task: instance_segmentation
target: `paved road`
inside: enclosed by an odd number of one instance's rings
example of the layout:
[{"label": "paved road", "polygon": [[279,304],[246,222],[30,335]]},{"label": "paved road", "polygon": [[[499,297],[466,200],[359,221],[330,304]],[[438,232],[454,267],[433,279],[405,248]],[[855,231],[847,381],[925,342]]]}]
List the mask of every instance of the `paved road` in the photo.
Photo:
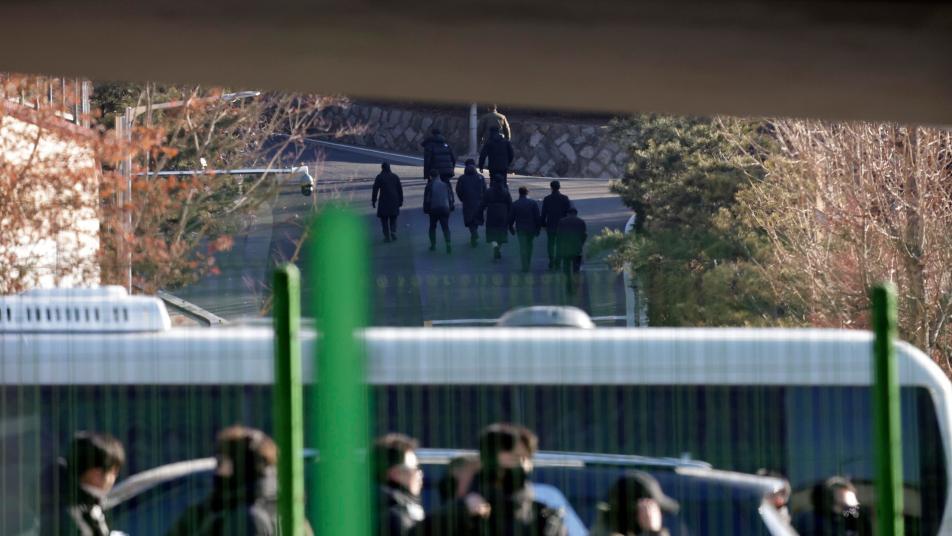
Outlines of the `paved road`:
[{"label": "paved road", "polygon": [[[585,265],[579,292],[568,296],[559,275],[547,272],[544,232],[535,242],[531,274],[519,274],[518,247],[514,240],[504,247],[502,262],[492,262],[490,246],[481,242],[477,248],[471,248],[459,209],[450,216],[454,250],[449,256],[441,248],[434,252],[428,251],[427,218],[421,211],[423,183],[418,159],[324,145],[314,149],[324,155],[318,175],[318,200],[333,198],[346,201],[367,218],[372,264],[372,322],[376,325],[421,325],[424,321],[465,318],[495,318],[515,305],[576,303],[594,316],[624,314],[624,295],[620,277],[598,262]],[[233,250],[217,259],[222,272],[176,293],[222,317],[257,316],[266,301],[269,268],[281,259],[291,258],[315,199],[302,197],[293,184],[286,185],[274,201],[262,207],[249,231],[237,236]],[[631,213],[608,191],[606,181],[564,179],[562,190],[574,201],[582,217],[588,222],[590,237],[605,227],[621,229]],[[403,180],[406,201],[398,221],[399,241],[385,244],[370,201],[372,182],[382,161],[388,161]],[[522,185],[528,186],[532,197],[540,199],[548,193],[548,178],[511,178],[511,191]],[[306,251],[297,259],[304,275],[303,309],[310,314],[310,286]]]}]

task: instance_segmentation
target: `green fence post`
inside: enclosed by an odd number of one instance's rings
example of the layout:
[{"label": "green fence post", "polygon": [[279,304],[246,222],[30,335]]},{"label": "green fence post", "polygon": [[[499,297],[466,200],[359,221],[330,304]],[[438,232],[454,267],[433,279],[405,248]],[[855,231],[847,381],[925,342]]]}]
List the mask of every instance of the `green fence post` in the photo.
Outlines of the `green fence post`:
[{"label": "green fence post", "polygon": [[299,338],[300,322],[300,277],[298,269],[292,264],[276,268],[274,275],[273,311],[275,334],[274,406],[275,412],[275,435],[279,451],[278,465],[280,534],[292,536],[303,536],[305,504],[303,458],[303,415],[300,350]]},{"label": "green fence post", "polygon": [[900,536],[904,534],[903,515],[903,499],[900,396],[894,346],[897,330],[897,314],[895,289],[890,283],[875,285],[871,292],[872,312],[872,325],[874,334],[873,355],[874,382],[873,389],[873,407],[876,472],[875,486],[877,501],[876,505],[878,534],[882,536]]},{"label": "green fence post", "polygon": [[366,237],[362,219],[344,208],[332,207],[325,210],[316,220],[311,232],[313,239],[310,254],[312,269],[311,277],[316,289],[316,307],[320,337],[316,352],[317,410],[310,421],[311,430],[315,431],[320,458],[317,469],[316,488],[317,496],[308,512],[317,534],[366,535],[370,533],[370,472],[367,459],[369,438],[369,406],[364,369],[364,349],[358,331],[365,326],[368,308],[368,269]]}]

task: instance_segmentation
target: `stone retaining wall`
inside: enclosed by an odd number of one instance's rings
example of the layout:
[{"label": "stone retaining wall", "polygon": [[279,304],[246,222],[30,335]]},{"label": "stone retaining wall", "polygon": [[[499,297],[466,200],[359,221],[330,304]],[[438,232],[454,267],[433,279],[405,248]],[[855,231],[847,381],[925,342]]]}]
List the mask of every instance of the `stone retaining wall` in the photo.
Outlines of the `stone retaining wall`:
[{"label": "stone retaining wall", "polygon": [[[608,136],[606,125],[530,120],[526,121],[510,119],[515,157],[513,169],[517,174],[552,177],[619,178],[623,175],[628,156],[626,151]],[[432,128],[439,128],[460,158],[468,149],[468,117],[464,111],[458,114],[444,113],[430,114],[404,108],[357,103],[351,103],[343,106],[327,108],[321,113],[331,127],[359,127],[361,133],[343,136],[340,141],[368,147],[411,154],[422,154],[421,142]]]}]

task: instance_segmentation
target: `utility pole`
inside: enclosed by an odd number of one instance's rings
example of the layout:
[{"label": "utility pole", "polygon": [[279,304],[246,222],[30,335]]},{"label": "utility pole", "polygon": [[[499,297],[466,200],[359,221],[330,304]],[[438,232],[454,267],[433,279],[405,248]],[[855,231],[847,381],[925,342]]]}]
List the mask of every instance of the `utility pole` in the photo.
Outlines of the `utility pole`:
[{"label": "utility pole", "polygon": [[[123,193],[120,198],[120,204],[123,214],[123,231],[129,236],[133,234],[131,209],[132,193],[132,162],[131,151],[120,161],[120,171],[123,179],[124,187]],[[131,144],[132,136],[132,121],[134,117],[134,111],[132,107],[127,107],[122,115],[117,116],[117,137],[126,144]],[[132,246],[127,240],[123,239],[120,255],[123,257],[125,266],[125,285],[129,294],[133,294],[132,279]]]},{"label": "utility pole", "polygon": [[478,156],[479,152],[477,136],[477,104],[473,102],[470,106],[469,119],[469,149],[468,153],[470,157],[475,159]]}]

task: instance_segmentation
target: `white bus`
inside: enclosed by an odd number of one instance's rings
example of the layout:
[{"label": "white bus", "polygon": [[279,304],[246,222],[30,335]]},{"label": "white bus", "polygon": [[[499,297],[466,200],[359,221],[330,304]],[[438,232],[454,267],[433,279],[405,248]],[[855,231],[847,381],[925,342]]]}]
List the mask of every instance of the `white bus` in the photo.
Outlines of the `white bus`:
[{"label": "white bus", "polygon": [[[701,460],[719,469],[751,473],[763,468],[784,474],[793,486],[793,510],[806,508],[810,485],[834,475],[848,476],[858,486],[861,502],[872,506],[871,333],[857,331],[772,329],[565,329],[498,328],[377,328],[365,330],[373,432],[399,431],[417,437],[425,448],[472,449],[481,426],[500,420],[519,422],[535,430],[546,451],[634,455]],[[272,430],[273,331],[264,324],[212,328],[171,328],[164,322],[135,323],[148,313],[102,305],[100,324],[83,328],[82,322],[51,328],[57,313],[39,306],[30,313],[34,326],[12,325],[15,311],[0,303],[0,368],[0,504],[21,504],[26,511],[37,496],[41,472],[76,429],[94,429],[113,433],[127,445],[130,473],[172,462],[209,456],[215,430],[235,422]],[[897,349],[901,390],[905,512],[909,534],[951,534],[949,475],[952,386],[938,367],[918,349],[901,342]],[[313,378],[314,331],[305,329],[302,336],[305,377]],[[306,400],[312,405],[313,382],[308,382]]]}]

